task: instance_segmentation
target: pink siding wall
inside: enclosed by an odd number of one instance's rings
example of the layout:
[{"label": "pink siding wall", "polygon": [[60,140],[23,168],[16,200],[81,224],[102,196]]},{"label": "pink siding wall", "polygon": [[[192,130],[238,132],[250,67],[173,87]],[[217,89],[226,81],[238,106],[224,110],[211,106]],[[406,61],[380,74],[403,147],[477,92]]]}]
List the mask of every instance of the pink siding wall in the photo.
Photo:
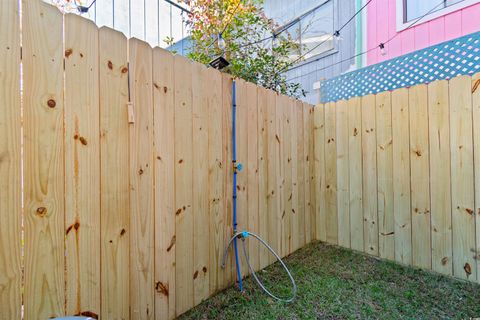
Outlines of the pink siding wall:
[{"label": "pink siding wall", "polygon": [[[374,50],[367,54],[367,65],[374,64],[380,62],[430,46],[474,32],[480,31],[480,2],[432,20],[422,23],[420,22],[415,26],[410,29],[401,31],[397,37],[385,46],[386,50],[386,56],[380,55],[380,49]],[[396,34],[396,0],[378,0],[371,2],[367,8],[367,49],[373,48],[386,41]]]}]

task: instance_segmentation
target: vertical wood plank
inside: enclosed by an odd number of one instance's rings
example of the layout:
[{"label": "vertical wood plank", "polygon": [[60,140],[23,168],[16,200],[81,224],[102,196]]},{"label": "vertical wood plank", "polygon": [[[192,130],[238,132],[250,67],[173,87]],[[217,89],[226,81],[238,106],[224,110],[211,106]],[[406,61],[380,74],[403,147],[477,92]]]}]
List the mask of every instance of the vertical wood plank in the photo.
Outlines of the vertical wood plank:
[{"label": "vertical wood plank", "polygon": [[291,169],[292,181],[292,207],[290,223],[291,238],[290,239],[290,245],[291,253],[299,249],[299,236],[298,232],[299,214],[299,200],[298,187],[298,155],[297,151],[298,141],[297,116],[298,101],[294,100],[291,100],[290,103],[291,112],[290,116],[291,132],[290,141],[291,147],[291,161],[292,165]]},{"label": "vertical wood plank", "polygon": [[451,199],[450,158],[449,105],[448,80],[431,82],[428,86],[428,101],[429,135],[430,169],[431,209],[432,251],[432,269],[438,272],[450,275],[452,274],[452,242]]},{"label": "vertical wood plank", "polygon": [[392,123],[391,96],[390,91],[380,93],[376,95],[376,119],[377,159],[377,184],[378,188],[377,193],[378,222],[379,234],[379,256],[390,260],[394,260],[395,254],[394,226],[393,195],[393,150]]},{"label": "vertical wood plank", "polygon": [[134,112],[135,122],[129,126],[130,134],[130,225],[131,232],[130,241],[130,314],[132,319],[154,319],[154,232],[153,155],[153,120],[152,63],[152,49],[147,43],[136,39],[129,39],[129,73],[130,89]]},{"label": "vertical wood plank", "polygon": [[316,204],[315,208],[316,214],[316,239],[322,241],[327,241],[327,236],[325,194],[325,151],[324,147],[325,143],[325,121],[324,114],[325,106],[322,104],[317,104],[314,109],[314,125],[313,129],[315,172],[315,180],[314,178]]},{"label": "vertical wood plank", "polygon": [[361,98],[362,108],[362,159],[363,163],[362,168],[363,183],[362,188],[363,196],[364,238],[364,252],[378,256],[378,233],[377,200],[377,173],[376,150],[376,140],[375,95],[369,95]]},{"label": "vertical wood plank", "polygon": [[325,199],[326,221],[326,239],[328,243],[338,244],[338,226],[339,222],[338,221],[339,217],[337,207],[337,160],[336,137],[336,103],[327,103],[325,106],[325,185]]},{"label": "vertical wood plank", "polygon": [[66,293],[67,297],[66,314],[79,314],[85,312],[100,315],[100,179],[99,102],[98,29],[94,23],[73,14],[67,14],[65,18],[65,172],[66,247]]},{"label": "vertical wood plank", "polygon": [[129,132],[127,106],[128,98],[128,75],[125,71],[127,67],[127,42],[124,35],[109,28],[100,28],[99,33],[100,104],[101,202],[101,314],[103,318],[120,319],[129,319],[129,261],[130,257],[129,246],[130,231],[129,226],[129,214],[130,210],[129,193],[129,164]]},{"label": "vertical wood plank", "polygon": [[192,109],[192,62],[181,56],[175,56],[175,164],[175,176],[176,252],[176,278],[175,282],[176,304],[176,312],[178,316],[193,307],[194,300],[193,297],[193,238],[194,222],[192,205],[193,199],[193,176],[193,158],[192,154],[193,148]]},{"label": "vertical wood plank", "polygon": [[[236,128],[237,163],[242,164],[242,170],[237,172],[237,231],[247,230],[248,226],[248,204],[247,200],[248,168],[248,120],[247,89],[246,82],[241,79],[236,79],[237,91]],[[245,276],[248,272],[248,267],[244,259],[239,259],[242,276]],[[238,243],[240,252],[241,253],[242,251],[241,243]],[[241,258],[243,254],[239,254]]]},{"label": "vertical wood plank", "polygon": [[348,111],[348,128],[349,144],[348,148],[349,158],[349,201],[350,223],[350,228],[351,248],[359,251],[363,251],[364,247],[363,218],[363,197],[362,192],[363,188],[362,179],[362,135],[361,98],[353,98],[348,101],[347,109]]},{"label": "vertical wood plank", "polygon": [[452,214],[453,250],[453,272],[454,276],[475,281],[477,275],[476,260],[474,259],[476,250],[475,231],[474,202],[474,190],[473,141],[472,135],[473,131],[472,114],[471,77],[466,76],[462,76],[451,79],[449,83],[450,91],[449,101],[450,105],[451,173]]},{"label": "vertical wood plank", "polygon": [[427,269],[431,268],[430,200],[429,175],[428,124],[428,106],[427,89],[426,85],[418,85],[409,89],[410,143],[411,183],[411,204],[412,226],[412,259],[413,265]]},{"label": "vertical wood plank", "polygon": [[311,136],[309,118],[310,120],[308,104],[303,103],[302,110],[303,108],[303,150],[304,168],[303,166],[304,174],[303,176],[304,180],[304,192],[305,196],[304,200],[305,212],[304,218],[305,218],[304,226],[305,230],[305,243],[307,244],[312,241],[312,223],[315,223],[312,220],[312,204],[311,193],[310,164],[311,160],[310,155],[310,141]]},{"label": "vertical wood plank", "polygon": [[284,190],[285,188],[285,169],[286,165],[284,155],[285,146],[284,135],[284,126],[283,126],[285,110],[285,97],[277,93],[276,96],[275,108],[276,134],[275,133],[276,145],[275,154],[276,168],[277,190],[276,189],[277,212],[276,210],[278,228],[276,231],[278,253],[281,257],[285,256],[284,240],[283,238],[285,231],[285,225],[284,221],[286,205]]},{"label": "vertical wood plank", "polygon": [[477,282],[480,282],[480,264],[479,260],[480,254],[480,121],[477,120],[480,119],[480,73],[476,73],[472,78],[471,88],[472,96],[472,102],[473,128],[474,156],[475,180],[475,207],[476,235],[476,246],[477,268]]},{"label": "vertical wood plank", "polygon": [[155,155],[154,159],[155,209],[155,318],[160,319],[171,319],[175,317],[175,245],[176,241],[175,224],[175,206],[174,143],[175,136],[174,125],[174,57],[170,52],[156,47],[153,51],[153,71],[154,135]]},{"label": "vertical wood plank", "polygon": [[308,108],[309,112],[308,116],[309,130],[309,166],[310,198],[310,207],[311,237],[312,241],[317,240],[316,235],[316,224],[317,226],[316,217],[316,200],[315,177],[315,166],[314,155],[315,151],[314,136],[314,106],[309,104],[308,103]]},{"label": "vertical wood plank", "polygon": [[3,138],[0,142],[0,192],[0,275],[0,310],[4,319],[20,319],[21,315],[22,296],[21,289],[21,204],[21,170],[20,165],[21,157],[20,80],[20,41],[19,2],[11,0],[0,2],[0,29],[3,30],[0,34],[0,87],[0,103],[3,107],[0,116],[0,134]]},{"label": "vertical wood plank", "polygon": [[24,122],[24,173],[25,219],[25,284],[24,288],[25,318],[45,318],[61,316],[65,311],[65,268],[64,238],[65,234],[64,199],[64,141],[63,68],[63,18],[57,8],[40,1],[23,1],[22,14],[23,66]]},{"label": "vertical wood plank", "polygon": [[210,230],[209,225],[208,196],[209,192],[208,175],[208,151],[209,146],[208,125],[209,118],[208,109],[208,98],[211,84],[208,80],[207,69],[204,65],[197,63],[193,63],[192,67],[192,86],[193,138],[195,142],[193,145],[193,161],[194,165],[193,176],[193,217],[194,267],[193,271],[194,299],[194,305],[197,305],[209,296],[209,237]]},{"label": "vertical wood plank", "polygon": [[[279,238],[280,222],[278,218],[279,205],[277,200],[279,197],[279,192],[277,182],[278,172],[277,167],[279,167],[278,158],[279,142],[277,138],[279,139],[276,129],[276,94],[270,90],[267,93],[267,119],[268,123],[267,128],[268,133],[267,162],[267,174],[268,196],[267,200],[268,210],[268,242],[277,253],[280,249],[279,242]],[[270,254],[268,259],[269,263],[274,263],[274,257]]]},{"label": "vertical wood plank", "polygon": [[292,100],[287,97],[284,103],[284,119],[283,123],[284,129],[284,150],[285,180],[284,194],[285,208],[285,212],[282,217],[283,221],[284,229],[283,239],[284,255],[288,255],[292,252],[290,244],[291,236],[292,206],[292,199],[293,195],[292,184],[292,146],[291,141],[292,137],[291,126],[291,119],[293,100]]},{"label": "vertical wood plank", "polygon": [[392,137],[394,142],[393,147],[393,168],[394,166],[393,177],[394,226],[395,238],[395,260],[406,265],[411,265],[412,261],[411,211],[410,190],[410,142],[409,133],[410,129],[409,122],[409,93],[407,88],[402,88],[392,92]]},{"label": "vertical wood plank", "polygon": [[[258,129],[258,110],[257,103],[258,99],[257,86],[251,83],[246,83],[247,95],[247,99],[248,127],[246,135],[247,135],[248,152],[247,167],[247,188],[248,210],[248,230],[257,234],[259,234],[259,168],[258,143],[260,132]],[[258,270],[260,266],[259,250],[259,246],[251,240],[249,243],[248,250],[250,261],[254,270]]]},{"label": "vertical wood plank", "polygon": [[[233,184],[232,146],[232,86],[233,80],[229,75],[222,73],[222,99],[223,121],[223,134],[225,138],[223,148],[223,154],[225,166],[224,176],[223,176],[225,183],[225,199],[224,218],[226,222],[224,230],[224,237],[222,249],[222,254],[227,243],[233,234],[233,204],[232,200],[233,196],[233,192],[232,188]],[[230,250],[228,254],[225,268],[224,277],[222,284],[222,289],[236,280],[236,272],[234,260],[233,250]]]},{"label": "vertical wood plank", "polygon": [[298,161],[297,168],[298,190],[298,227],[297,231],[299,240],[298,245],[299,248],[303,247],[306,243],[305,229],[306,217],[305,194],[306,189],[305,184],[305,170],[304,168],[306,163],[304,155],[304,121],[303,112],[304,114],[303,102],[297,101],[296,109],[297,117],[297,155]]},{"label": "vertical wood plank", "polygon": [[[268,204],[269,200],[268,175],[268,97],[268,93],[266,89],[262,88],[258,88],[257,110],[258,114],[258,176],[259,200],[258,204],[259,220],[258,219],[259,227],[259,235],[264,239],[268,239]],[[262,269],[268,265],[268,254],[267,249],[262,245],[259,250],[259,268]]]},{"label": "vertical wood plank", "polygon": [[207,82],[210,86],[210,93],[208,101],[208,138],[209,144],[208,149],[209,175],[208,179],[209,189],[210,248],[209,254],[210,258],[209,278],[210,284],[210,294],[217,292],[220,288],[224,276],[223,271],[220,267],[223,251],[225,245],[224,232],[226,225],[224,210],[224,192],[225,188],[223,176],[225,171],[226,164],[223,160],[223,146],[225,137],[222,132],[223,128],[222,123],[222,78],[220,72],[213,69],[208,69],[207,74]]},{"label": "vertical wood plank", "polygon": [[348,102],[343,100],[337,102],[336,107],[336,157],[337,185],[338,235],[338,245],[345,247],[350,248],[350,219],[349,174],[349,140],[348,117]]}]

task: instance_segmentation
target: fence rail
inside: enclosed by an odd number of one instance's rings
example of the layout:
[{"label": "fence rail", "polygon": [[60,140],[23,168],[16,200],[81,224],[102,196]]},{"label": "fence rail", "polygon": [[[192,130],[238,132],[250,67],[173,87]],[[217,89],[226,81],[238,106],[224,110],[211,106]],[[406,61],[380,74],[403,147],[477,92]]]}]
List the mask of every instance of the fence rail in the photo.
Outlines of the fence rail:
[{"label": "fence rail", "polygon": [[[37,0],[24,1],[20,17],[17,0],[5,0],[0,3],[0,93],[0,187],[0,319],[44,319],[57,316],[82,314],[104,319],[168,319],[179,315],[235,281],[234,264],[229,260],[226,270],[220,269],[220,260],[232,229],[231,95],[232,79],[226,75],[135,39],[127,40],[122,33],[105,27],[98,29],[93,22],[72,14],[62,15],[56,8]],[[237,79],[238,160],[245,165],[238,178],[238,202],[239,228],[261,234],[283,257],[316,238],[313,183],[313,107]],[[250,258],[257,271],[275,261],[266,251],[250,242]]]},{"label": "fence rail", "polygon": [[472,76],[462,76],[371,95],[318,105],[314,112],[315,167],[316,213],[321,240],[405,264],[430,270],[472,281],[480,281],[480,73]]}]

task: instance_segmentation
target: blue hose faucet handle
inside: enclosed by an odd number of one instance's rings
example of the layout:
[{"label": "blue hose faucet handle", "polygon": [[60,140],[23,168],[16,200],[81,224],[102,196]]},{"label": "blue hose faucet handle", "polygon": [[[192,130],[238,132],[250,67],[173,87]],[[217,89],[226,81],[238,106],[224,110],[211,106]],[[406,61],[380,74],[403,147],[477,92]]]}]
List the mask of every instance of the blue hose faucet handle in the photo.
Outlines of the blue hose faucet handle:
[{"label": "blue hose faucet handle", "polygon": [[237,163],[235,168],[237,168],[235,169],[239,172],[242,171],[243,167],[241,163]]},{"label": "blue hose faucet handle", "polygon": [[242,236],[244,239],[248,237],[249,235],[250,234],[246,231],[243,231],[242,234]]}]

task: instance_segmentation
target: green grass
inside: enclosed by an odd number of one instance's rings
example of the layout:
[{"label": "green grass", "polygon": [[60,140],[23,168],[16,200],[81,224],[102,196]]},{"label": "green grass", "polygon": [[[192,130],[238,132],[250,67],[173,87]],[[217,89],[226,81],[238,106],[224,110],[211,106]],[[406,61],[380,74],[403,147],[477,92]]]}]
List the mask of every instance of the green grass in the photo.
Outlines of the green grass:
[{"label": "green grass", "polygon": [[[179,318],[182,319],[363,319],[465,319],[480,317],[480,286],[429,272],[402,266],[391,262],[383,261],[344,249],[320,243],[314,243],[294,253],[285,260],[298,285],[298,294],[296,300],[289,304],[276,302],[264,295],[251,278],[245,280],[246,291],[241,294],[236,287],[232,287],[209,299]],[[275,293],[289,294],[290,282],[280,265],[276,264],[259,273]]]}]

